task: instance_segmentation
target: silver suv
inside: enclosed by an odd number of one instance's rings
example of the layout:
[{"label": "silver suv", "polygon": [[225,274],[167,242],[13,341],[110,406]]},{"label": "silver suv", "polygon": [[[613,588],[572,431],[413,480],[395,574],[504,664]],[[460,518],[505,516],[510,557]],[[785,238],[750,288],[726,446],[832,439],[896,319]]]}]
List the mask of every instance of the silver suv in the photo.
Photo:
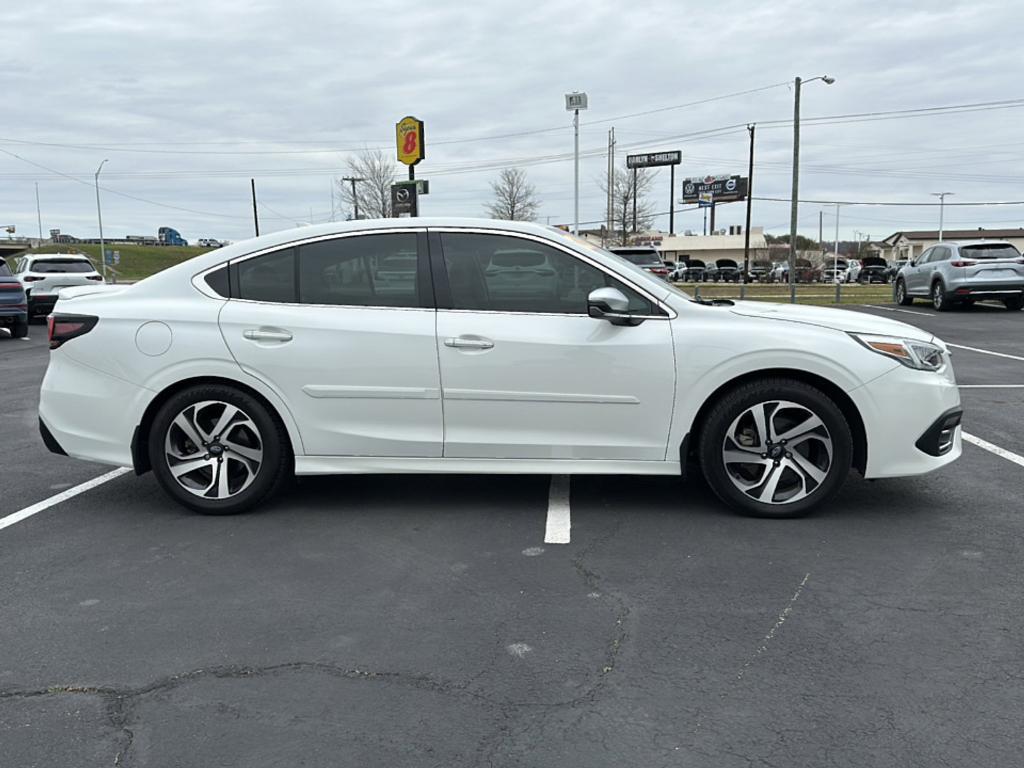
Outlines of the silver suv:
[{"label": "silver suv", "polygon": [[895,292],[897,303],[910,306],[915,297],[930,298],[936,311],[945,311],[958,302],[968,306],[976,300],[991,299],[1000,300],[1009,310],[1020,310],[1024,305],[1024,259],[1014,245],[1005,241],[986,240],[982,241],[946,241],[925,250],[920,257],[902,267],[897,274]]}]

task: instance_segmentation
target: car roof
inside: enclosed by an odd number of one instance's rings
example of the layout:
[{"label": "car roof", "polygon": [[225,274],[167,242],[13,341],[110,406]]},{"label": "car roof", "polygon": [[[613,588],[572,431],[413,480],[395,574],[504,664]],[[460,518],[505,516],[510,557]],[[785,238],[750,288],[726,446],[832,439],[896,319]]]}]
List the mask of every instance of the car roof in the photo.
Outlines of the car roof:
[{"label": "car roof", "polygon": [[979,246],[1016,247],[1011,243],[1004,240],[992,240],[978,239],[976,240],[944,241],[936,245],[963,247],[972,246],[970,247]]}]

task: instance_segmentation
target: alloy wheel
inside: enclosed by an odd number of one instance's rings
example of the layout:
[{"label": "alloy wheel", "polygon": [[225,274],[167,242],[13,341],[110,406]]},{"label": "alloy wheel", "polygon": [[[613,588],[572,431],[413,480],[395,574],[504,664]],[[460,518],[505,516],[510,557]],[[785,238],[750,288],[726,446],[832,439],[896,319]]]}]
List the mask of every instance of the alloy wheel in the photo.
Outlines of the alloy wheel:
[{"label": "alloy wheel", "polygon": [[207,400],[189,405],[177,414],[168,427],[164,441],[165,459],[172,476],[181,487],[194,495],[207,499],[226,499],[237,495],[249,487],[258,475],[264,456],[262,436],[253,419],[239,407],[222,401]]},{"label": "alloy wheel", "polygon": [[751,499],[765,504],[782,505],[800,501],[815,492],[828,476],[833,464],[833,442],[828,430],[820,417],[808,408],[792,401],[773,400],[759,403],[743,411],[730,425],[722,445],[722,457],[727,475],[734,486]]}]

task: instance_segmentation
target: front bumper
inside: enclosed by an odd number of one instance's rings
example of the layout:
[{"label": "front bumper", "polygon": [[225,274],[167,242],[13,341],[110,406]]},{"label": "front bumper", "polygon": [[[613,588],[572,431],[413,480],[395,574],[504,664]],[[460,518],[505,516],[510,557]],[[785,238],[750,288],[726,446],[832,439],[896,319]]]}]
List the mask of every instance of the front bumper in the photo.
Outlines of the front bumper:
[{"label": "front bumper", "polygon": [[[902,365],[849,393],[859,410],[864,422],[867,444],[867,454],[864,476],[869,479],[918,475],[936,470],[956,460],[962,453],[960,418],[961,405],[952,365],[948,362],[944,371],[937,373],[914,370]],[[947,427],[952,430],[944,437],[940,433]]]}]

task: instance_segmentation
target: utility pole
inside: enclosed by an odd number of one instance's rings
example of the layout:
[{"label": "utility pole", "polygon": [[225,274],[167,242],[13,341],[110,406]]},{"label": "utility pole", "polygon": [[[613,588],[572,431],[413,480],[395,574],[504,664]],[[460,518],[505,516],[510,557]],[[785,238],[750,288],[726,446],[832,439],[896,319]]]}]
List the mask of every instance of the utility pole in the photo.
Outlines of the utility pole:
[{"label": "utility pole", "polygon": [[943,242],[943,230],[944,208],[944,200],[946,196],[954,195],[955,193],[946,191],[948,192],[933,193],[929,193],[933,196],[939,197],[940,201],[940,208],[939,225],[938,238],[939,242]]},{"label": "utility pole", "polygon": [[819,244],[822,250],[823,255],[825,252],[825,248],[823,238],[823,208],[819,212]]},{"label": "utility pole", "polygon": [[259,237],[259,229],[255,183],[254,178],[251,178],[251,189],[253,213],[254,221],[255,235]]},{"label": "utility pole", "polygon": [[616,211],[615,188],[615,179],[616,175],[615,164],[615,150],[616,146],[615,131],[613,126],[609,132],[609,154],[608,161],[609,165],[608,184],[608,229],[610,238],[614,239],[614,218]]},{"label": "utility pole", "polygon": [[356,183],[367,181],[367,179],[362,177],[346,177],[341,180],[350,182],[354,208],[354,219],[358,221],[359,217],[358,198],[356,188]]},{"label": "utility pole", "polygon": [[106,262],[105,249],[99,191],[98,180],[101,170],[108,159],[104,159],[100,164],[94,175],[94,179],[96,195],[100,245],[100,255],[102,274],[105,283],[106,281]]},{"label": "utility pole", "polygon": [[42,241],[41,209],[40,207],[39,192],[38,182],[35,182],[35,192],[37,208],[37,220],[38,224],[39,240]]},{"label": "utility pole", "polygon": [[835,207],[836,210],[835,215],[835,242],[834,265],[834,274],[837,274],[837,268],[839,249],[839,214],[840,204],[836,202]]},{"label": "utility pole", "polygon": [[635,167],[633,170],[632,197],[632,231],[634,235],[637,233],[637,170]]},{"label": "utility pole", "polygon": [[747,128],[749,135],[748,183],[747,188],[747,198],[745,228],[744,251],[744,271],[743,280],[745,280],[750,268],[750,236],[753,184],[754,142],[756,124],[749,124]]},{"label": "utility pole", "polygon": [[670,166],[670,236],[674,235],[674,196],[675,174],[675,166],[674,164]]}]

